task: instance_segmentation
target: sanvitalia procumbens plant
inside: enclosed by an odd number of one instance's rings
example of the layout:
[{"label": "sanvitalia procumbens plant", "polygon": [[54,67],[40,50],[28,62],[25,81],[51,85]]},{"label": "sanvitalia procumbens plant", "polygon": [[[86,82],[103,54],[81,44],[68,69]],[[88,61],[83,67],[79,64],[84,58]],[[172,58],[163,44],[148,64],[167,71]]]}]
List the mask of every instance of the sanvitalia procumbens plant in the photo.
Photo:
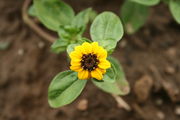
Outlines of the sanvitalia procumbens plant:
[{"label": "sanvitalia procumbens plant", "polygon": [[128,93],[129,85],[125,78],[124,73],[118,61],[108,55],[112,53],[118,42],[122,37],[123,33],[123,28],[119,17],[114,14],[110,12],[103,12],[95,18],[91,26],[90,32],[92,41],[88,40],[90,42],[84,42],[81,44],[75,43],[68,46],[67,50],[69,54],[70,58],[70,69],[73,71],[67,71],[59,73],[52,81],[49,87],[48,95],[49,101],[50,106],[56,108],[70,103],[77,98],[80,94],[88,81],[92,81],[96,86],[105,91],[112,94],[120,95],[124,95]]},{"label": "sanvitalia procumbens plant", "polygon": [[120,15],[121,13],[122,20],[124,24],[127,34],[132,34],[139,30],[145,23],[149,15],[149,10],[150,6],[153,6],[159,4],[160,2],[161,1],[168,5],[170,9],[170,11],[172,15],[178,24],[180,24],[180,0],[125,0],[123,5],[122,6],[121,11]]},{"label": "sanvitalia procumbens plant", "polygon": [[[121,22],[118,16],[117,16],[111,12],[104,12],[98,15],[93,22],[90,28],[91,40],[82,36],[82,31],[84,31],[87,19],[86,17],[82,17],[85,13],[84,10],[77,15],[82,16],[80,17],[75,17],[68,23],[60,24],[56,22],[57,25],[51,25],[48,27],[49,21],[58,21],[56,17],[52,16],[52,15],[47,17],[51,17],[47,23],[43,22],[48,28],[53,29],[59,33],[61,39],[57,40],[53,45],[52,49],[59,53],[59,50],[55,50],[54,48],[62,49],[62,44],[65,44],[64,50],[65,48],[70,58],[70,70],[62,72],[56,75],[50,84],[48,91],[48,101],[51,107],[55,108],[63,106],[70,103],[76,99],[80,94],[88,81],[92,81],[97,87],[104,91],[112,94],[121,95],[126,95],[129,91],[129,85],[126,79],[123,71],[121,66],[116,59],[110,56],[110,55],[114,50],[116,46],[118,41],[122,38],[123,34],[123,27]],[[50,1],[50,10],[45,12],[60,10],[61,5],[58,1],[58,5],[56,0],[34,0],[35,2],[34,7],[38,7],[35,4],[42,4],[38,6],[44,7],[46,5],[48,6]],[[44,12],[39,8],[34,10],[35,16],[41,19],[46,16],[42,16],[41,12]],[[52,6],[57,6],[53,8]],[[67,43],[64,41],[68,41]],[[54,5],[56,4],[59,6]]]}]

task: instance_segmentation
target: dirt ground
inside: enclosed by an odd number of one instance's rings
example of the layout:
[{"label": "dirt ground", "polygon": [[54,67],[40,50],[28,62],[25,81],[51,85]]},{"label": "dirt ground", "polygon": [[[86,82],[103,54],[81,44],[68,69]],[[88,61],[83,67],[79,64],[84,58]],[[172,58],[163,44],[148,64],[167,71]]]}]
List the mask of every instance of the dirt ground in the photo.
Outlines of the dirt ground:
[{"label": "dirt ground", "polygon": [[[90,82],[88,84],[79,98],[71,104],[61,108],[55,109],[50,108],[47,101],[47,92],[48,86],[54,75],[61,71],[69,69],[66,60],[66,54],[64,53],[57,55],[50,51],[50,46],[51,44],[40,37],[25,24],[23,22],[21,15],[21,11],[23,0],[0,0],[0,42],[5,41],[10,42],[10,46],[5,50],[0,50],[0,120],[180,120],[180,50],[180,25],[176,24],[169,12],[168,7],[162,4],[151,8],[151,13],[145,26],[135,34],[130,36],[125,35],[119,44],[113,56],[119,60],[123,66],[127,79],[130,83],[131,87],[131,93],[122,98],[131,106],[132,111],[127,111],[118,107],[116,102],[112,96],[101,91]],[[118,0],[93,0],[89,1],[85,0],[64,0],[73,7],[76,12],[91,6],[99,12],[106,10],[110,10],[118,14],[122,1]],[[78,104],[84,99],[88,100],[87,108],[83,111],[78,109]]]}]

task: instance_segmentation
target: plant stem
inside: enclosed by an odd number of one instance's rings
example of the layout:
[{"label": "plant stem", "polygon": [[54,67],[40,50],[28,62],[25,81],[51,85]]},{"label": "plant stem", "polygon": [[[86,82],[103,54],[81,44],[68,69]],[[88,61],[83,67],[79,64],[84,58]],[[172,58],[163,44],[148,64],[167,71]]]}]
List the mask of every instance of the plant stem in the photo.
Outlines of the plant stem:
[{"label": "plant stem", "polygon": [[31,0],[25,0],[23,4],[22,11],[22,17],[24,22],[32,29],[40,36],[46,40],[52,43],[57,39],[58,38],[56,38],[53,36],[52,36],[46,32],[42,30],[39,26],[32,21],[28,15],[28,8],[31,2]]}]

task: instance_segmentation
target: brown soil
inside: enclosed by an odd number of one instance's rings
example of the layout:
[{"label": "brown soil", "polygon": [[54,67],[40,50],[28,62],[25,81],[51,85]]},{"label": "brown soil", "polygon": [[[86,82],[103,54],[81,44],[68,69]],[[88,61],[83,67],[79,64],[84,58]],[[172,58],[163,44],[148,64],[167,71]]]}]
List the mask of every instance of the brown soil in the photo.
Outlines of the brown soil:
[{"label": "brown soil", "polygon": [[[113,54],[123,65],[127,78],[131,86],[131,92],[128,96],[123,97],[132,108],[131,113],[125,110],[117,107],[117,103],[112,97],[112,96],[101,91],[89,82],[82,94],[76,101],[71,104],[61,108],[55,109],[50,108],[47,102],[47,90],[50,82],[57,73],[68,69],[68,64],[66,61],[66,55],[65,53],[57,55],[51,52],[50,51],[50,44],[41,38],[24,24],[21,17],[21,11],[23,0],[0,0],[0,11],[1,15],[0,20],[0,41],[8,41],[11,43],[9,48],[3,51],[0,51],[0,120],[179,120],[178,111],[180,108],[180,65],[180,26],[174,22],[170,14],[167,6],[161,4],[152,8],[151,13],[146,25],[138,32],[132,36],[125,35],[119,44],[114,54]],[[118,0],[111,1],[109,0],[95,0],[87,1],[81,0],[77,1],[71,0],[66,1],[71,5],[72,5],[76,12],[91,6],[99,12],[106,10],[110,10],[115,12],[118,14],[120,6],[122,2]],[[88,102],[88,106],[82,111],[78,109],[77,105],[82,99],[86,99]]]}]

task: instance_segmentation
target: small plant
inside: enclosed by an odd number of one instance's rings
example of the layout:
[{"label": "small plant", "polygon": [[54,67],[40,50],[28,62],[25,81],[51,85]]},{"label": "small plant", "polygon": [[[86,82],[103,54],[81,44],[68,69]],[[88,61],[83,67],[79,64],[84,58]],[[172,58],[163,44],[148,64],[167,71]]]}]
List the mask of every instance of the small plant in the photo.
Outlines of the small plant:
[{"label": "small plant", "polygon": [[121,13],[122,21],[123,21],[127,34],[132,34],[139,30],[145,23],[149,15],[149,10],[150,6],[153,6],[159,4],[160,2],[161,1],[168,5],[170,9],[170,11],[172,15],[178,24],[180,24],[180,0],[125,0],[123,6],[122,4]]},{"label": "small plant", "polygon": [[129,85],[126,79],[123,71],[121,66],[116,59],[109,55],[114,51],[118,41],[122,38],[123,34],[123,27],[119,17],[111,12],[104,12],[98,15],[94,20],[90,28],[91,40],[87,38],[83,37],[83,33],[86,29],[87,23],[93,18],[92,15],[95,16],[94,11],[90,8],[82,11],[75,16],[72,8],[68,5],[62,1],[56,0],[34,0],[34,4],[30,8],[29,13],[33,16],[37,17],[47,28],[54,31],[58,33],[59,37],[53,44],[51,48],[55,53],[59,53],[66,50],[70,58],[70,70],[65,71],[60,73],[56,75],[50,84],[48,92],[48,99],[50,106],[54,108],[63,106],[70,103],[76,99],[80,94],[88,81],[92,81],[97,87],[105,91],[114,95],[126,95],[129,91]]}]

